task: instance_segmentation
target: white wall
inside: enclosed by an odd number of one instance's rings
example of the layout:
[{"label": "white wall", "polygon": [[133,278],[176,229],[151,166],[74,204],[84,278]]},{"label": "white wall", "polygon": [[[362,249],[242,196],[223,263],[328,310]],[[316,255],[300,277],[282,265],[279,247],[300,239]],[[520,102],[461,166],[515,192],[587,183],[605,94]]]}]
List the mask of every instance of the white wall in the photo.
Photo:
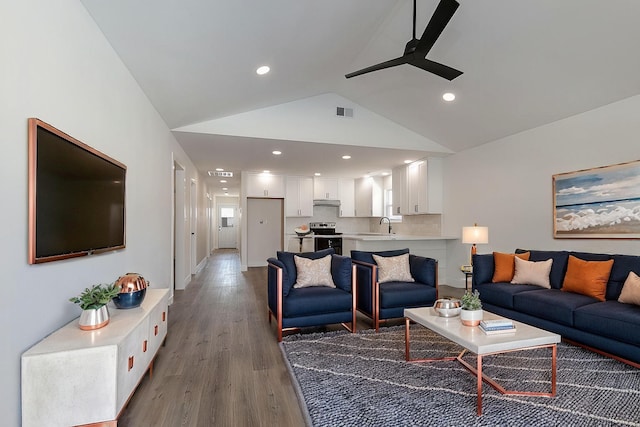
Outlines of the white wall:
[{"label": "white wall", "polygon": [[[478,245],[478,253],[511,252],[518,247],[535,249],[572,250],[640,255],[640,244],[639,240],[599,239],[553,239],[553,212],[552,175],[560,173],[632,161],[640,159],[640,146],[637,139],[640,134],[640,95],[600,108],[447,157],[445,161],[445,194],[444,235],[461,235],[461,228],[476,223],[489,227],[489,245]],[[468,263],[470,247],[457,241],[448,243],[447,277],[458,279],[448,284],[464,287],[464,277],[458,269],[460,265]]]},{"label": "white wall", "polygon": [[[170,282],[171,248],[171,155],[172,151],[187,168],[187,176],[198,179],[192,164],[178,145],[167,127],[109,45],[79,0],[22,0],[1,2],[0,49],[0,123],[3,160],[0,179],[0,193],[3,199],[0,256],[2,260],[2,290],[0,298],[0,372],[2,395],[0,410],[3,426],[20,426],[20,357],[22,352],[53,331],[79,315],[79,308],[67,300],[86,287],[97,283],[114,281],[119,275],[131,271],[139,272],[157,288],[168,287]],[[27,265],[27,121],[28,117],[37,117],[127,165],[127,247],[122,251],[38,265]]]},{"label": "white wall", "polygon": [[[233,135],[250,137],[351,145],[388,148],[391,140],[396,148],[419,150],[437,153],[451,153],[449,149],[359,105],[334,93],[326,93],[307,98],[185,126],[175,129],[180,131],[210,134]],[[353,118],[336,117],[336,106],[354,108]]]}]

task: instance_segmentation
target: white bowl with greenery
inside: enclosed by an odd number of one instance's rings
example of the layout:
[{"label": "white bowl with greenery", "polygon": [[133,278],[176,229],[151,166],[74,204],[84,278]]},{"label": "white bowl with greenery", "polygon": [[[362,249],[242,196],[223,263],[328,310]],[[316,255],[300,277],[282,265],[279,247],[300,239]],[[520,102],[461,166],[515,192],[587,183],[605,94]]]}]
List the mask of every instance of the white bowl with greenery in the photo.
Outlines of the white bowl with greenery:
[{"label": "white bowl with greenery", "polygon": [[482,321],[483,317],[482,302],[481,304],[480,295],[478,289],[472,292],[467,289],[461,299],[461,307],[460,318],[463,325],[468,326],[477,326]]},{"label": "white bowl with greenery", "polygon": [[111,284],[98,284],[86,289],[77,296],[70,298],[69,301],[78,304],[82,310],[79,321],[79,327],[83,330],[91,330],[98,329],[105,326],[109,323],[109,314],[107,304],[119,293],[119,289],[114,282]]}]

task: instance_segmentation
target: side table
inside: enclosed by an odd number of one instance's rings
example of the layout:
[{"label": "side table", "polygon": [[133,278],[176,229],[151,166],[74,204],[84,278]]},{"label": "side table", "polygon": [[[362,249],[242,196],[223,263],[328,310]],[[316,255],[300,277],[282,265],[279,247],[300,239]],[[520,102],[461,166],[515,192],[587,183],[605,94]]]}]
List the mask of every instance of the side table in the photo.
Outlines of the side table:
[{"label": "side table", "polygon": [[469,289],[468,284],[469,286],[469,278],[472,278],[473,274],[472,272],[468,272],[462,271],[462,272],[465,276],[465,290],[467,290]]}]

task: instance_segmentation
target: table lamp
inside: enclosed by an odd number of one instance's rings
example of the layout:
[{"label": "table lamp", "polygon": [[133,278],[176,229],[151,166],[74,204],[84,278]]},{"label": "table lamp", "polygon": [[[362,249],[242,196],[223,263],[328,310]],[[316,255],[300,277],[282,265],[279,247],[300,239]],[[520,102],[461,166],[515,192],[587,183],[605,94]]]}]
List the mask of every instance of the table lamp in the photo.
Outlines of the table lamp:
[{"label": "table lamp", "polygon": [[488,244],[488,227],[481,227],[476,224],[473,225],[475,226],[463,227],[462,234],[462,244],[472,244],[471,250],[470,265],[472,265],[472,261],[473,255],[477,253],[477,244]]}]

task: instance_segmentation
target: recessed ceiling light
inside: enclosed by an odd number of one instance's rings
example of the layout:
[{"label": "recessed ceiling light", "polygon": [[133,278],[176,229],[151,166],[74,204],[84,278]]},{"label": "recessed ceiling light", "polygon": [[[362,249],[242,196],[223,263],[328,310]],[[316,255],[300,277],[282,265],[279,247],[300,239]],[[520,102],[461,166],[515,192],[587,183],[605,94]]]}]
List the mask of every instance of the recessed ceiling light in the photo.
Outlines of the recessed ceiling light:
[{"label": "recessed ceiling light", "polygon": [[220,183],[225,183],[228,181],[226,180],[220,180]]},{"label": "recessed ceiling light", "polygon": [[315,172],[317,173],[314,173],[315,176],[321,176],[321,173]]},{"label": "recessed ceiling light", "polygon": [[222,168],[217,168],[214,170],[219,171],[224,171],[224,169]]},{"label": "recessed ceiling light", "polygon": [[349,155],[343,155],[342,158],[343,159],[347,160],[351,158],[351,156]]},{"label": "recessed ceiling light", "polygon": [[223,187],[222,189],[223,191],[227,191],[229,189],[227,187]]},{"label": "recessed ceiling light", "polygon": [[271,152],[273,153],[271,154],[276,155],[281,155],[282,153],[281,151],[275,150]]},{"label": "recessed ceiling light", "polygon": [[261,173],[266,174],[270,174],[270,170],[263,170],[263,172]]},{"label": "recessed ceiling light", "polygon": [[266,74],[270,71],[270,67],[265,65],[258,67],[256,71],[256,72],[258,75],[262,75]]},{"label": "recessed ceiling light", "polygon": [[404,160],[405,165],[406,164],[409,164],[413,162],[413,160]]},{"label": "recessed ceiling light", "polygon": [[456,97],[455,94],[451,93],[452,92],[447,92],[442,95],[443,100],[448,101],[446,102],[450,102],[454,100],[455,100]]}]

